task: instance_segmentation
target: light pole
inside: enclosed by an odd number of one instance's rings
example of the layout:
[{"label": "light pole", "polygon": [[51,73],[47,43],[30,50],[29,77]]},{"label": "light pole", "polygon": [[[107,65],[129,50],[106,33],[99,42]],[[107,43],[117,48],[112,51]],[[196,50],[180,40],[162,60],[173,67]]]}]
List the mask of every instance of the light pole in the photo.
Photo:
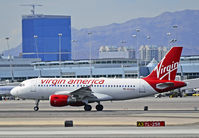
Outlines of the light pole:
[{"label": "light pole", "polygon": [[10,69],[11,77],[11,81],[14,82],[14,75],[11,61],[11,56],[9,50],[9,39],[11,38],[7,37],[5,38],[7,42],[8,54],[8,58],[10,65]]},{"label": "light pole", "polygon": [[[149,35],[146,37],[148,41],[148,42],[149,47],[151,43],[150,42],[151,37]],[[144,63],[146,67],[147,62],[146,59],[144,62]]]},{"label": "light pole", "polygon": [[148,45],[152,44],[150,42],[151,36],[147,35],[149,36],[146,36],[147,42],[148,40]]},{"label": "light pole", "polygon": [[174,37],[173,40],[174,38],[177,42],[177,33],[178,25],[174,25],[172,26],[174,30]]},{"label": "light pole", "polygon": [[62,77],[61,64],[61,41],[62,33],[58,33],[59,41],[59,66],[60,78]]},{"label": "light pole", "polygon": [[89,40],[90,52],[89,53],[90,65],[89,63],[90,67],[90,78],[92,78],[92,57],[91,59],[92,54],[92,50],[91,39],[90,38],[92,34],[92,32],[88,32]]},{"label": "light pole", "polygon": [[137,77],[140,78],[140,66],[139,53],[139,49],[138,38],[138,34],[140,31],[140,29],[136,29],[136,39],[137,43],[136,41],[137,45],[137,56],[138,54],[137,59],[137,64],[138,68],[137,73],[138,73]]},{"label": "light pole", "polygon": [[[137,59],[136,55],[137,57],[136,53],[137,47],[137,39],[136,41],[136,42],[135,46],[136,44],[135,49],[135,59]],[[134,35],[131,36],[136,39],[136,37],[135,33]]]},{"label": "light pole", "polygon": [[[125,78],[125,76],[124,65],[122,61],[121,65],[123,72],[122,77]],[[124,45],[128,42],[124,40],[123,40],[119,42],[123,45],[121,46],[126,46]]]},{"label": "light pole", "polygon": [[139,50],[138,46],[139,48],[138,43],[138,34],[140,31],[140,29],[136,29],[136,35],[132,35],[133,38],[136,38],[136,47],[137,51],[136,49],[137,53],[137,78],[140,78],[140,71],[139,73],[140,68],[139,65],[140,67],[139,63],[140,65],[139,60]]},{"label": "light pole", "polygon": [[[38,36],[36,35],[32,36],[34,37],[34,41],[36,53],[38,59],[39,59],[38,48],[37,44]],[[38,77],[40,78],[41,76],[41,72],[40,65],[38,63],[39,75]]]},{"label": "light pole", "polygon": [[171,33],[169,32],[167,33],[168,39],[168,47],[170,47],[170,39]]},{"label": "light pole", "polygon": [[140,29],[136,29],[136,41],[137,53],[137,57],[139,60],[139,49],[138,38],[138,34],[140,31]]},{"label": "light pole", "polygon": [[147,40],[150,40],[152,38],[149,36],[147,36]]},{"label": "light pole", "polygon": [[73,48],[73,52],[74,56],[73,54],[73,60],[77,59],[76,58],[76,51],[74,50],[76,46],[75,43],[76,45],[78,41],[76,40],[72,40],[73,45],[74,43]]},{"label": "light pole", "polygon": [[172,39],[169,43],[173,43],[174,44],[177,40],[176,39]]},{"label": "light pole", "polygon": [[36,35],[33,36],[34,38],[35,50],[36,50],[37,58],[39,58],[38,54],[37,41],[38,36]]}]

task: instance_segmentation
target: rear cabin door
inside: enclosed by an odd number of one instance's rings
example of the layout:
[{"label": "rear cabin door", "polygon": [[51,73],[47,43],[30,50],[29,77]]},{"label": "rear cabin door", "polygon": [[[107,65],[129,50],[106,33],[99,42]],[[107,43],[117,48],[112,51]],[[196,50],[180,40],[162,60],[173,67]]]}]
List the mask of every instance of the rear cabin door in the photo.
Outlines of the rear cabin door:
[{"label": "rear cabin door", "polygon": [[142,96],[146,95],[145,86],[141,83],[140,82],[139,89],[139,95]]}]

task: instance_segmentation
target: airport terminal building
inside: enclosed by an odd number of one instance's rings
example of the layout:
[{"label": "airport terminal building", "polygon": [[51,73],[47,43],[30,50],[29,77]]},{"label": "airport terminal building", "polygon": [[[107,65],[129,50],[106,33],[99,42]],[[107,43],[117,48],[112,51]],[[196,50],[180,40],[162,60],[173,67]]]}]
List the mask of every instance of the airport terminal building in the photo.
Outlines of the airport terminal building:
[{"label": "airport terminal building", "polygon": [[[137,59],[126,59],[122,58],[114,59],[98,59],[92,60],[91,65],[90,64],[90,60],[76,60],[66,61],[58,62],[60,61],[43,62],[39,59],[33,58],[26,59],[28,58],[14,58],[11,60],[2,56],[0,59],[0,80],[9,80],[13,79],[18,81],[22,81],[26,79],[35,78],[40,76],[43,77],[55,77],[59,78],[60,76],[66,78],[72,77],[81,78],[79,77],[88,78],[92,73],[92,77],[98,77],[121,78],[137,78],[138,74]],[[199,56],[182,56],[180,64],[178,68],[178,75],[183,75],[185,80],[186,79],[199,78]],[[145,66],[140,64],[139,71],[140,77],[147,76],[153,69],[157,64],[157,60],[153,60]]]}]

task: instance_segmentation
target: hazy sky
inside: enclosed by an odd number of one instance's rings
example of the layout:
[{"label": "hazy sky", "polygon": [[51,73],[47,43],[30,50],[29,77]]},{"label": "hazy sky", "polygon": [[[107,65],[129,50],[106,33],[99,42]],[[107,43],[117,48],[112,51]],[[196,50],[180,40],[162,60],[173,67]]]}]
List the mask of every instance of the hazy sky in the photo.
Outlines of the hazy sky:
[{"label": "hazy sky", "polygon": [[199,9],[199,0],[0,0],[0,51],[7,49],[5,37],[10,36],[9,44],[11,48],[15,47],[21,43],[21,15],[30,14],[31,7],[21,6],[19,5],[26,4],[42,4],[42,7],[36,7],[36,13],[40,14],[61,15],[70,15],[72,20],[72,27],[77,29],[86,28],[105,25],[113,23],[121,23],[134,18],[143,17],[153,17],[167,11],[173,12],[174,11],[178,11],[186,9]]}]

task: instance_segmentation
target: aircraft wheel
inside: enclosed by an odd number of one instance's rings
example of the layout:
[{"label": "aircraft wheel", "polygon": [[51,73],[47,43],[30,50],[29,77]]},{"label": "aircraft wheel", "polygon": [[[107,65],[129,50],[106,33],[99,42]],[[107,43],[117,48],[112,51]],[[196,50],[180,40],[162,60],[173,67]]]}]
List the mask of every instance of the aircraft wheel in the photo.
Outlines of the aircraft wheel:
[{"label": "aircraft wheel", "polygon": [[96,110],[98,111],[102,111],[103,109],[103,105],[99,104],[97,105],[96,106]]},{"label": "aircraft wheel", "polygon": [[39,107],[35,106],[34,109],[34,111],[38,111],[39,109]]},{"label": "aircraft wheel", "polygon": [[91,105],[85,105],[84,108],[85,111],[91,111],[92,107]]}]

